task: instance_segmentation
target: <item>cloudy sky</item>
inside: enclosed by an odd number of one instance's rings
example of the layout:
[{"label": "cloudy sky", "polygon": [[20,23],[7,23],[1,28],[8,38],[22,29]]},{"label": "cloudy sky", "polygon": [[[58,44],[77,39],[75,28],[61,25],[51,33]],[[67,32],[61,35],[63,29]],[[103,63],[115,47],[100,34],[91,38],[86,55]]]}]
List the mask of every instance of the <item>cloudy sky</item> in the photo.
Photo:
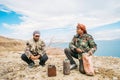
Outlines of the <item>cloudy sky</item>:
[{"label": "cloudy sky", "polygon": [[0,0],[0,35],[1,35],[14,38],[27,40],[28,39],[32,37],[32,32],[35,30],[40,30],[42,38],[46,41],[48,41],[52,39],[55,41],[70,41],[72,37],[75,33],[77,23],[80,23],[85,24],[89,33],[92,34],[96,41],[97,40],[109,40],[120,39],[120,0]]}]

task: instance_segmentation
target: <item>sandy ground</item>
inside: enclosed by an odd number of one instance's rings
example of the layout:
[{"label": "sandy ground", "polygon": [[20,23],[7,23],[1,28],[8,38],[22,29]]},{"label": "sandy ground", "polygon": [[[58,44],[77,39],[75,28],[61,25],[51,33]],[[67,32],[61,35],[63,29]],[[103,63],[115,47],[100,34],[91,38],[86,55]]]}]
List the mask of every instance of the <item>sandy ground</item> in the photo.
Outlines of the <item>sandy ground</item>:
[{"label": "sandy ground", "polygon": [[[78,70],[78,68],[74,70],[71,70],[70,75],[63,75],[63,60],[66,58],[62,49],[61,49],[52,48],[47,50],[47,53],[49,57],[49,59],[46,63],[46,66],[43,67],[38,64],[39,61],[37,60],[34,62],[36,63],[34,68],[28,68],[27,64],[26,63],[22,61],[20,57],[23,52],[24,51],[18,52],[14,51],[6,52],[0,52],[0,80],[120,80],[120,58],[105,57],[101,57],[93,56],[93,61],[96,74],[95,76],[88,76],[84,74],[81,74]],[[56,66],[57,72],[57,76],[53,77],[48,77],[47,73],[48,65],[51,64],[52,64]],[[76,59],[76,61],[78,65],[78,61]]]}]

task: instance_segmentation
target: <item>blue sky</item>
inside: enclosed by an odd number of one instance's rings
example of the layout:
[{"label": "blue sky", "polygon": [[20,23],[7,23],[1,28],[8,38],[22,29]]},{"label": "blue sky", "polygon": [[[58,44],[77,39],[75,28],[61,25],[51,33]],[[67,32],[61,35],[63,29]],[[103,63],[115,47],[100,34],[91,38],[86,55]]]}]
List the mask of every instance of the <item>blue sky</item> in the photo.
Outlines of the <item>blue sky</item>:
[{"label": "blue sky", "polygon": [[20,15],[19,14],[15,14],[17,13],[10,11],[12,12],[8,12],[0,11],[0,34],[8,34],[12,32],[13,31],[8,28],[3,26],[6,24],[18,24],[22,21],[19,19]]},{"label": "blue sky", "polygon": [[14,0],[0,0],[0,35],[9,37],[14,38],[27,40],[32,37],[32,32],[35,30],[40,30],[41,32],[42,39],[46,41],[46,42],[51,40],[51,39],[56,42],[63,42],[71,41],[72,38],[75,33],[77,23],[82,23],[86,25],[88,31],[95,39],[96,40],[115,40],[120,39],[120,0],[89,0],[91,1],[85,0],[51,0],[53,1],[47,0],[35,0],[37,1],[31,0],[30,1],[24,0],[18,0],[20,1]]}]

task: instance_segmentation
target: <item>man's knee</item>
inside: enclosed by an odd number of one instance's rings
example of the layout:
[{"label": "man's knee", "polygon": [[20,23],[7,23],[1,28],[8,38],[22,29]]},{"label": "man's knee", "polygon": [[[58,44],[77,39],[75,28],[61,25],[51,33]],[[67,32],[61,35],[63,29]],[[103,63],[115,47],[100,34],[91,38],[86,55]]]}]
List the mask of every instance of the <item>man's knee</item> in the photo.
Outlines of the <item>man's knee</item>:
[{"label": "man's knee", "polygon": [[48,57],[46,53],[42,56],[41,60],[46,61],[48,60]]},{"label": "man's knee", "polygon": [[71,50],[69,48],[65,48],[64,51],[65,54],[69,52]]},{"label": "man's knee", "polygon": [[68,48],[65,48],[64,51],[65,53],[68,52]]},{"label": "man's knee", "polygon": [[22,54],[21,57],[22,61],[23,60],[28,57],[24,54]]}]

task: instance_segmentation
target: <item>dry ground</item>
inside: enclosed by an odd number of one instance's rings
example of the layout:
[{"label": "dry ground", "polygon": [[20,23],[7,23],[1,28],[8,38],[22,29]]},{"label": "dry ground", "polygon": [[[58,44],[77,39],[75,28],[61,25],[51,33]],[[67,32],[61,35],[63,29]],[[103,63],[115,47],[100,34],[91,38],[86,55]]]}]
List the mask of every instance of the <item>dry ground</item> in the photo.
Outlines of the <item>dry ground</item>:
[{"label": "dry ground", "polygon": [[[28,68],[27,64],[26,63],[22,61],[20,57],[23,52],[24,51],[19,52],[13,51],[4,52],[0,52],[0,80],[120,80],[120,58],[104,57],[98,57],[94,56],[93,59],[94,66],[96,74],[97,75],[90,77],[92,76],[87,76],[83,74],[81,74],[78,70],[78,68],[74,70],[71,71],[70,75],[63,75],[63,60],[66,58],[62,49],[52,48],[51,48],[47,50],[47,53],[49,57],[49,59],[46,63],[46,66],[44,67],[38,65],[38,60],[35,61],[36,64],[34,68]],[[54,64],[56,66],[57,70],[57,76],[55,77],[48,77],[47,74],[47,68],[49,64]],[[78,61],[76,59],[76,61],[78,65]]]}]

